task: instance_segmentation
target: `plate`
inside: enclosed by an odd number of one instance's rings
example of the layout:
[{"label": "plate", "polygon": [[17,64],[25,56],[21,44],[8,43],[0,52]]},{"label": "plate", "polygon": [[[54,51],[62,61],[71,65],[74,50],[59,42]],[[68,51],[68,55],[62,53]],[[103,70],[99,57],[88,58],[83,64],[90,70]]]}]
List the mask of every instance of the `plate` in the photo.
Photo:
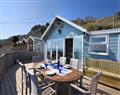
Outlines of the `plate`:
[{"label": "plate", "polygon": [[40,64],[36,67],[40,69],[41,69],[45,68],[44,64]]},{"label": "plate", "polygon": [[50,70],[45,72],[47,73],[45,74],[50,75],[55,75],[57,73],[54,71]]},{"label": "plate", "polygon": [[63,67],[67,69],[71,68],[70,65],[66,65]]}]

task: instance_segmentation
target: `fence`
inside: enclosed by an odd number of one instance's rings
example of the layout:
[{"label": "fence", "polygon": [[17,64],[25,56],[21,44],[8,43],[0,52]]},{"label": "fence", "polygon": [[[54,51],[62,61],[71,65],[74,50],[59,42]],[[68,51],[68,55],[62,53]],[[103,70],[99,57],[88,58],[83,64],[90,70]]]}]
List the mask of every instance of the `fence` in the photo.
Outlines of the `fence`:
[{"label": "fence", "polygon": [[41,56],[41,60],[42,58],[43,60],[44,56],[43,52],[34,52],[30,51],[32,52],[27,51],[23,51],[21,52],[17,52],[5,53],[0,56],[0,81],[1,81],[3,76],[6,69],[7,68],[10,66],[11,66],[16,63],[15,61],[16,59],[20,59],[21,61],[32,60],[32,56],[37,56],[37,55]]},{"label": "fence", "polygon": [[88,68],[89,68],[89,67],[98,69],[103,70],[108,72],[117,73],[115,74],[120,74],[120,63],[119,62],[115,62],[108,60],[104,60],[90,59],[86,59],[86,64]]}]

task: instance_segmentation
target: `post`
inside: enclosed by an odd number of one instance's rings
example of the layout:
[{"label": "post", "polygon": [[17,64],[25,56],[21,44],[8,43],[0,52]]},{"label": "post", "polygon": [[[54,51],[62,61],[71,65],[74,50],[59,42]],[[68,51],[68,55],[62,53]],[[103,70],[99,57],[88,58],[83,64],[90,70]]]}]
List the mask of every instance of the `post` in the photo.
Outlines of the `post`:
[{"label": "post", "polygon": [[115,13],[113,13],[113,30],[115,27]]}]

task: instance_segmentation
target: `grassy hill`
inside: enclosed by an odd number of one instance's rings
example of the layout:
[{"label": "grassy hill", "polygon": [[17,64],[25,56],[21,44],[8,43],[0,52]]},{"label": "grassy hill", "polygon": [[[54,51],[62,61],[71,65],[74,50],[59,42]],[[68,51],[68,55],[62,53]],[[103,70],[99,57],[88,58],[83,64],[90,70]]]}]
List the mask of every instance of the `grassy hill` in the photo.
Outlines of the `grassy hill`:
[{"label": "grassy hill", "polygon": [[[77,24],[85,28],[89,31],[101,30],[106,29],[112,29],[113,27],[113,16],[108,16],[110,17],[99,18],[99,19],[92,17],[87,17],[84,19],[76,18],[78,19],[72,20],[72,21]],[[115,24],[114,22],[115,28],[120,28],[120,12],[119,12],[117,13],[116,13],[114,17],[114,20]]]},{"label": "grassy hill", "polygon": [[[84,18],[86,19],[77,18],[73,20],[70,20],[73,22],[85,28],[89,31],[101,30],[106,29],[112,29],[113,27],[113,16],[103,17],[105,18],[97,18],[89,16],[89,17]],[[14,47],[13,46],[14,38],[18,37],[16,38],[19,38],[16,40],[21,40],[25,38],[26,38],[31,35],[32,36],[41,37],[43,33],[44,33],[47,28],[49,24],[49,23],[44,24],[46,25],[36,25],[31,28],[30,32],[27,33],[29,34],[23,35],[19,35],[13,36],[5,40],[0,40],[0,48],[7,48],[5,47],[10,48]],[[114,17],[115,21],[115,28],[120,28],[120,11],[116,13]]]}]

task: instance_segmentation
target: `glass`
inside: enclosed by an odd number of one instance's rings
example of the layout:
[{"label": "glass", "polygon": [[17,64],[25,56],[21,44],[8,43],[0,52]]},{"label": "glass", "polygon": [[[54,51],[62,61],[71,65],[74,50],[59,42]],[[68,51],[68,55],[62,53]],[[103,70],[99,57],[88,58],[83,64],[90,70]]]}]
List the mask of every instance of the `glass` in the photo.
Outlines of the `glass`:
[{"label": "glass", "polygon": [[51,60],[51,41],[47,41],[47,59]]},{"label": "glass", "polygon": [[93,37],[92,39],[91,37],[91,42],[105,42],[106,41],[106,37]]},{"label": "glass", "polygon": [[57,64],[58,66],[58,70],[60,66],[60,60],[58,60]]},{"label": "glass", "polygon": [[56,47],[58,43],[58,41],[56,40],[52,40],[52,60],[56,60],[56,51],[57,53],[56,48]]},{"label": "glass", "polygon": [[59,73],[61,73],[61,69],[62,70],[60,66],[59,68]]},{"label": "glass", "polygon": [[59,59],[62,55],[63,57],[63,51],[64,45],[63,47],[64,40],[63,39],[59,39],[58,42],[58,57]]},{"label": "glass", "polygon": [[95,44],[90,46],[90,50],[91,52],[102,53],[106,53],[107,52],[107,48],[106,44]]},{"label": "glass", "polygon": [[47,68],[48,64],[45,64],[45,68]]},{"label": "glass", "polygon": [[[74,44],[74,57],[75,59],[79,59],[79,61],[82,61],[82,37],[81,36],[79,37],[73,38]],[[81,65],[79,65],[79,68],[81,68]]]}]

